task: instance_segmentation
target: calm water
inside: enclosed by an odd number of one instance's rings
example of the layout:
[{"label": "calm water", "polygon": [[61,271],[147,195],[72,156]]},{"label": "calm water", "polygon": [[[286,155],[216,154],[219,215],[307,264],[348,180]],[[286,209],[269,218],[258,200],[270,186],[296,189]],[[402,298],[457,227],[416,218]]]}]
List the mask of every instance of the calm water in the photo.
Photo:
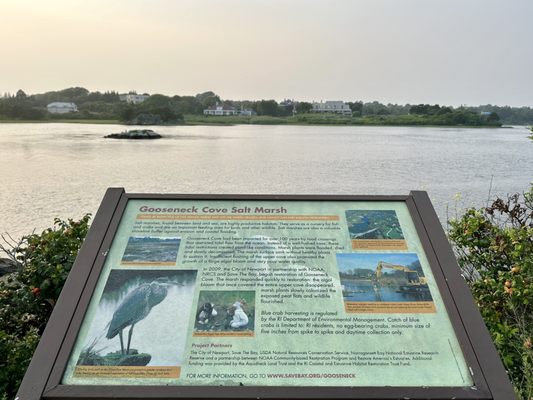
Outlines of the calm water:
[{"label": "calm water", "polygon": [[103,135],[124,130],[124,126],[77,124],[0,124],[1,183],[0,188],[0,231],[17,236],[51,226],[54,217],[77,218],[88,212],[95,213],[107,186],[123,186],[129,192],[323,194],[405,194],[414,189],[427,190],[443,222],[458,209],[473,205],[483,207],[489,194],[503,194],[525,190],[533,179],[533,143],[527,138],[528,132],[524,127],[512,129],[473,129],[451,128],[282,126],[201,126],[161,127],[156,129],[166,138],[154,141],[123,141],[103,139]]},{"label": "calm water", "polygon": [[342,280],[341,281],[345,291],[344,298],[345,301],[360,302],[373,302],[377,301],[390,302],[432,301],[432,298],[428,290],[423,293],[409,292],[404,289],[402,292],[400,285],[396,286],[377,286],[370,282],[361,281],[357,282],[353,282]]}]

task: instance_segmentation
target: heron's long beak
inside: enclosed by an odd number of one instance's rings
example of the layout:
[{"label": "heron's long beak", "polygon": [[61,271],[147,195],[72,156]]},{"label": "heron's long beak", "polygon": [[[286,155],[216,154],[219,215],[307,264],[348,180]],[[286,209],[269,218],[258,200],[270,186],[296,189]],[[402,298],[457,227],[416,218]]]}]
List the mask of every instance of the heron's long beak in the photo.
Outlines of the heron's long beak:
[{"label": "heron's long beak", "polygon": [[184,284],[180,282],[177,282],[168,278],[169,277],[161,277],[163,278],[159,278],[152,282],[160,283],[159,284],[167,286],[184,286]]},{"label": "heron's long beak", "polygon": [[186,286],[182,283],[180,282],[169,281],[169,282],[160,283],[163,285],[167,288],[177,287]]}]

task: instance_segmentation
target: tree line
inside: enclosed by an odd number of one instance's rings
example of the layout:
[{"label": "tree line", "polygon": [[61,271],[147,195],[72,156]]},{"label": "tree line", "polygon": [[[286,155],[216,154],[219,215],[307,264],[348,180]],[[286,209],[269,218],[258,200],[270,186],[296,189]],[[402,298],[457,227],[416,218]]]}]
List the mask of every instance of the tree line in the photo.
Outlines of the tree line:
[{"label": "tree line", "polygon": [[[168,96],[160,94],[151,95],[143,103],[131,104],[120,100],[119,93],[115,91],[93,92],[81,87],[74,87],[61,90],[29,95],[22,90],[13,95],[7,94],[0,98],[0,119],[36,120],[55,119],[76,119],[119,120],[126,123],[145,124],[183,123],[185,115],[203,115],[203,110],[218,103],[234,107],[238,110],[253,110],[258,116],[285,117],[310,113],[312,106],[311,102],[286,100],[280,103],[272,99],[254,100],[222,100],[220,96],[211,91],[200,93],[193,96]],[[370,102],[354,101],[348,103],[354,119],[368,117],[384,122],[397,120],[415,124],[425,120],[438,125],[455,124],[478,125],[493,124],[533,124],[533,108],[485,105],[473,107],[457,107],[423,104],[412,105],[384,104],[376,101]],[[51,102],[71,102],[76,104],[79,111],[75,113],[63,114],[48,114],[46,107]]]}]

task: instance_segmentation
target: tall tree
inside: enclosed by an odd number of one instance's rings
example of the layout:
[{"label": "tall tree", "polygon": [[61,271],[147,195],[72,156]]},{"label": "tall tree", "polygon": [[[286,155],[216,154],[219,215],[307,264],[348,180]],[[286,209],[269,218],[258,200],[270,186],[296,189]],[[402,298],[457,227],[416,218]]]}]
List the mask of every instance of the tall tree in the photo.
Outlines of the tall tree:
[{"label": "tall tree", "polygon": [[311,103],[307,102],[297,102],[296,107],[296,112],[300,114],[309,113],[313,107]]},{"label": "tall tree", "polygon": [[255,103],[255,111],[260,115],[275,116],[279,115],[279,107],[278,103],[274,100],[262,100]]}]

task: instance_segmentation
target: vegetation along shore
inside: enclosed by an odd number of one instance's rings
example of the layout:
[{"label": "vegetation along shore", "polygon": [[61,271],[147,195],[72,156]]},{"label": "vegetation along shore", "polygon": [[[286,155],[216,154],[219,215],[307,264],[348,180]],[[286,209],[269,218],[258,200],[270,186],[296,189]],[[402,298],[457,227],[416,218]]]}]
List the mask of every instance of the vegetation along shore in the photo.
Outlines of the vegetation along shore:
[{"label": "vegetation along shore", "polygon": [[30,95],[21,90],[14,94],[6,94],[0,98],[0,122],[52,122],[151,125],[172,125],[189,124],[193,125],[278,124],[313,125],[458,126],[489,126],[498,127],[504,124],[524,125],[533,123],[533,108],[485,105],[473,107],[456,107],[424,104],[410,105],[387,104],[357,101],[349,102],[338,101],[312,102],[289,100],[278,102],[274,100],[223,100],[216,94],[210,91],[191,96],[128,93],[122,94],[113,91],[103,92],[91,92],[84,88],[76,87],[62,90]]}]

